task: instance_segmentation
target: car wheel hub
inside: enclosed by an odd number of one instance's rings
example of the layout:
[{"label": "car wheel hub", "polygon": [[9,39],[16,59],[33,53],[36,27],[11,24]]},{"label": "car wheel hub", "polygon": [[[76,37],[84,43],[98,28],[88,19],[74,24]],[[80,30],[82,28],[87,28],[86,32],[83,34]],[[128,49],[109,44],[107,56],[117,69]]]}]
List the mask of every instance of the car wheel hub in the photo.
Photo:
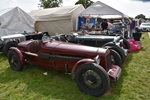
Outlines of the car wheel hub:
[{"label": "car wheel hub", "polygon": [[90,70],[86,71],[83,75],[84,82],[88,87],[92,88],[96,88],[100,86],[101,82],[101,78],[97,73],[92,70]]},{"label": "car wheel hub", "polygon": [[16,66],[18,62],[17,58],[13,56],[11,60],[11,63]]}]

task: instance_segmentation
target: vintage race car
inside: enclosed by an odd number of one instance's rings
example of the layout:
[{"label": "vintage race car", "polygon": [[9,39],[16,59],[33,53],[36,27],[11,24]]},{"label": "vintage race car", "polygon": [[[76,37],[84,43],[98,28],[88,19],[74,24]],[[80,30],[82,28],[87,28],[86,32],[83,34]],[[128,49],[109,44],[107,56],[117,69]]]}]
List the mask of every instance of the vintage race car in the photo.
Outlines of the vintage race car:
[{"label": "vintage race car", "polygon": [[8,60],[10,65],[13,70],[20,71],[22,70],[24,66],[26,61],[29,61],[37,65],[50,69],[55,70],[64,71],[67,73],[71,73],[71,75],[80,90],[88,94],[95,96],[100,96],[104,94],[107,90],[110,84],[110,80],[116,81],[118,80],[121,73],[121,69],[119,66],[115,65],[112,64],[111,59],[110,50],[108,49],[94,47],[81,45],[77,44],[58,41],[51,39],[49,40],[47,36],[43,36],[42,40],[31,40],[20,42],[17,47],[11,47],[8,54]]},{"label": "vintage race car", "polygon": [[[129,34],[125,33],[127,34],[124,34],[123,42],[123,46],[126,48],[127,47],[129,52],[132,52],[137,51],[141,49],[141,45],[136,41],[140,41],[140,39],[142,35],[143,34],[136,32],[138,33],[133,33],[133,38],[129,38],[127,35]],[[108,36],[116,36],[114,35],[118,36],[122,34],[122,32],[113,33],[109,32],[104,33],[106,34],[93,33],[95,34],[91,33],[88,34],[90,35],[94,35],[105,36],[103,35]]]},{"label": "vintage race car", "polygon": [[74,34],[64,34],[52,36],[50,37],[56,40],[69,42],[72,43],[80,44],[89,46],[100,47],[106,48],[110,49],[111,54],[114,61],[114,64],[121,66],[124,61],[124,60],[127,55],[128,49],[130,48],[129,45],[128,41],[121,36],[106,36],[94,35],[82,34],[76,33],[72,33]]},{"label": "vintage race car", "polygon": [[28,40],[33,39],[37,40],[43,38],[41,37],[45,34],[48,35],[48,33],[46,32],[41,32],[37,33],[31,32],[23,32],[19,34],[8,35],[4,36],[0,36],[0,52],[1,52],[5,53],[3,54],[7,56],[8,51],[10,47],[16,47],[19,42]]}]

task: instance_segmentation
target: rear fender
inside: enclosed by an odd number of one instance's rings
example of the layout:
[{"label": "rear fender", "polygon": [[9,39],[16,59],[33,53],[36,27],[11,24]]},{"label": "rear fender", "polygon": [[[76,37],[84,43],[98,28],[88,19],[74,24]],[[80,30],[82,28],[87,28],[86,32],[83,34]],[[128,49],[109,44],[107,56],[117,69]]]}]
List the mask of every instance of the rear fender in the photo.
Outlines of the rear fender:
[{"label": "rear fender", "polygon": [[[122,48],[119,47],[120,47],[115,45],[114,46],[103,46],[104,49],[113,49],[117,51],[117,48],[122,50],[124,52]],[[116,47],[118,47],[116,48]]]},{"label": "rear fender", "polygon": [[109,46],[103,46],[104,49],[111,49],[113,47]]},{"label": "rear fender", "polygon": [[11,47],[10,49],[16,52],[18,55],[20,59],[21,63],[21,65],[25,65],[25,61],[24,57],[22,53],[19,49],[15,47]]},{"label": "rear fender", "polygon": [[109,42],[105,44],[101,47],[108,46],[115,46],[117,45],[113,42]]},{"label": "rear fender", "polygon": [[83,60],[79,60],[73,67],[72,72],[71,70],[72,79],[74,79],[76,70],[79,66],[85,63],[94,63],[96,61],[93,59],[81,59]]}]

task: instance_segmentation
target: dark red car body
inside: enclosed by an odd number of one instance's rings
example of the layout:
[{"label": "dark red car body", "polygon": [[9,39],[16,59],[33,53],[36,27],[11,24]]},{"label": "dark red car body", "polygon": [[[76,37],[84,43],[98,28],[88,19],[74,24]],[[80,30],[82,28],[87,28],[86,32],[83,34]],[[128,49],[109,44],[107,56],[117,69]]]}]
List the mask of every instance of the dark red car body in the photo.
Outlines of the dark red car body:
[{"label": "dark red car body", "polygon": [[[113,79],[115,82],[119,77],[121,72],[121,68],[118,66],[114,65],[113,66],[111,62],[110,51],[107,49],[99,48],[95,47],[85,46],[77,44],[70,43],[52,40],[48,42],[44,42],[40,40],[30,40],[28,41],[20,42],[17,48],[15,47],[11,47],[11,50],[15,52],[19,58],[20,63],[20,67],[21,66],[24,66],[25,62],[25,59],[35,64],[49,69],[58,70],[64,71],[68,73],[71,73],[73,79],[75,78],[75,74],[78,68],[84,64],[91,64],[89,63],[95,64],[103,70],[103,72],[107,74],[109,78]],[[8,57],[10,65],[11,67],[13,62],[12,57],[14,55],[9,54]],[[98,56],[100,58],[100,62],[97,61]],[[17,70],[22,70],[22,67],[19,69],[14,69]],[[90,94],[96,96],[98,96],[94,94]]]}]

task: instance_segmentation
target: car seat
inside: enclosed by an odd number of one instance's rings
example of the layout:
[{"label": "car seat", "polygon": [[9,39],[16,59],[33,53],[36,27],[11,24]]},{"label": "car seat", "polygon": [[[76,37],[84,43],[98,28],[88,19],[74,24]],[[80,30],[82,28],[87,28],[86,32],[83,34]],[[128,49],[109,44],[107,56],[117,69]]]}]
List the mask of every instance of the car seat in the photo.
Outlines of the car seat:
[{"label": "car seat", "polygon": [[41,41],[42,40],[34,40],[28,44],[27,47],[27,51],[33,53],[34,53],[38,52]]}]

